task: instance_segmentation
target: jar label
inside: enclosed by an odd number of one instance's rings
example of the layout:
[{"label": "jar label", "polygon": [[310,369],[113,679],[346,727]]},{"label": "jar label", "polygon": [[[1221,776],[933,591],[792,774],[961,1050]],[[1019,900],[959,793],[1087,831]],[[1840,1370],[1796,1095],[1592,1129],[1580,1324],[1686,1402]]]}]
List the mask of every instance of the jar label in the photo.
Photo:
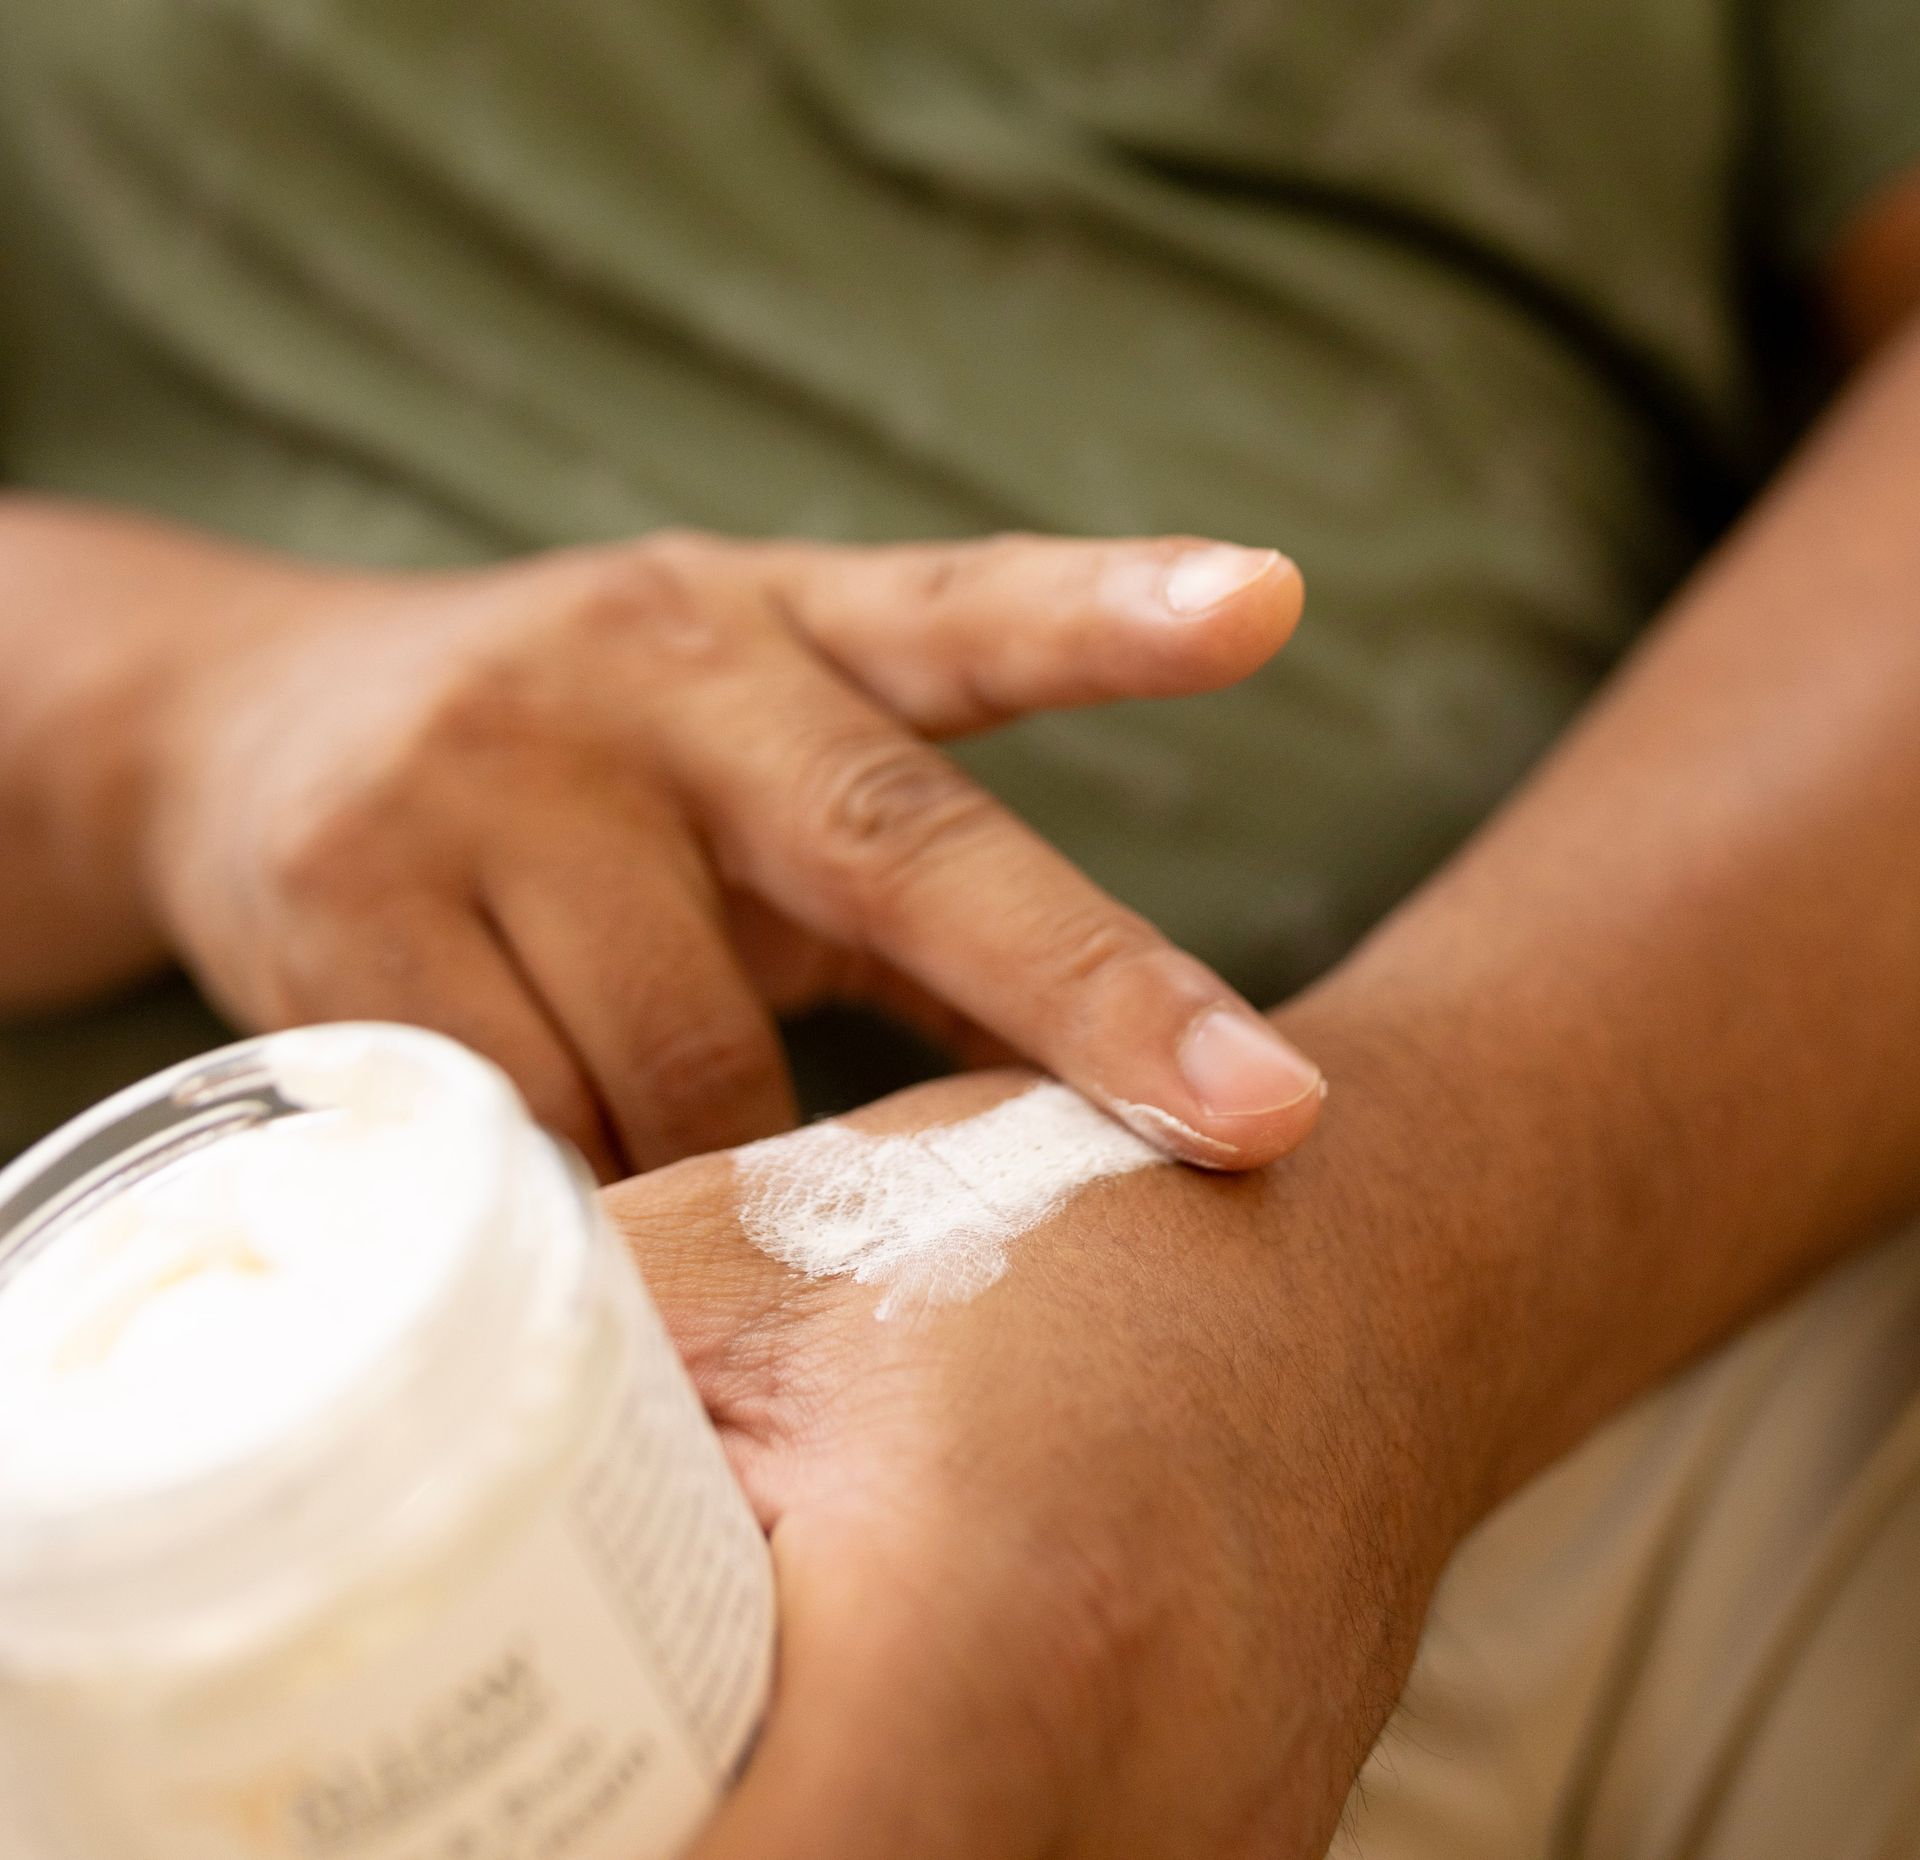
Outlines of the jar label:
[{"label": "jar label", "polygon": [[95,1797],[60,1849],[78,1860],[529,1860],[664,1860],[684,1849],[738,1766],[766,1704],[773,1644],[772,1578],[767,1548],[654,1313],[646,1306],[631,1374],[601,1415],[570,1482],[416,1632],[388,1637],[376,1651],[330,1656],[323,1645],[285,1689],[244,1716],[224,1712],[113,1732],[119,1751],[102,1772],[97,1748],[85,1768]]}]

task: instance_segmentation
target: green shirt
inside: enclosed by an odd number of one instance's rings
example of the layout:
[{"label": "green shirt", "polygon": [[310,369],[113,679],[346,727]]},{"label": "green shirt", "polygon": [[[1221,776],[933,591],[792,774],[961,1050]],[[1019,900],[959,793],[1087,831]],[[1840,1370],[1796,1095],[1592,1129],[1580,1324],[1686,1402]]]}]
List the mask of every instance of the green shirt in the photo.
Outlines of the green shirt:
[{"label": "green shirt", "polygon": [[[1763,285],[1801,283],[1850,210],[1920,151],[1920,8],[1900,0],[63,0],[2,0],[0,467],[10,481],[120,501],[320,556],[392,563],[457,562],[672,523],[861,540],[1024,528],[1093,533],[1188,531],[1286,547],[1308,573],[1308,623],[1279,664],[1231,694],[1025,723],[966,752],[978,771],[1096,876],[1258,997],[1274,998],[1325,966],[1474,827],[1582,703],[1774,454],[1801,370],[1778,367]],[[175,994],[0,1039],[0,1151],[83,1095],[213,1034]]]}]

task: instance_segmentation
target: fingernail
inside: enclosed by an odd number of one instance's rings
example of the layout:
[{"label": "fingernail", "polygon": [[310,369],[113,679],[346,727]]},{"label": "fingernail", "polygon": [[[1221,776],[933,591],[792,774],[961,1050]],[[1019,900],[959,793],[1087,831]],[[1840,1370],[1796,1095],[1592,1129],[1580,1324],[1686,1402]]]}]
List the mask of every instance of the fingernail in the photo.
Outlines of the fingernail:
[{"label": "fingernail", "polygon": [[1162,592],[1168,607],[1177,615],[1190,616],[1210,611],[1273,571],[1283,560],[1277,551],[1247,549],[1222,545],[1189,551],[1174,562],[1165,575]]},{"label": "fingernail", "polygon": [[1255,1016],[1227,1009],[1216,1009],[1206,1014],[1187,1034],[1179,1055],[1182,1073],[1206,1112],[1218,1116],[1255,1116],[1281,1111],[1325,1092],[1320,1069]]}]

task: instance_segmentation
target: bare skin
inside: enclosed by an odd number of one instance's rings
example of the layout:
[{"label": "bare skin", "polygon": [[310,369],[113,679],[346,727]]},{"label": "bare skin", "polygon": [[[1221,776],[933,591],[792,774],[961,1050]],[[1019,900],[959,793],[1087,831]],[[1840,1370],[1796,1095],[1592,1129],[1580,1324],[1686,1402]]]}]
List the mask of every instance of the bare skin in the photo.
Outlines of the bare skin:
[{"label": "bare skin", "polygon": [[[771,1726],[696,1860],[1314,1860],[1405,1675],[1438,1569],[1474,1522],[1608,1415],[1920,1203],[1920,280],[1920,266],[1866,294],[1905,305],[1822,428],[1514,806],[1329,979],[1276,1018],[1325,1061],[1338,1089],[1317,1139],[1280,1168],[1228,1179],[1169,1167],[1100,1184],[1026,1238],[1007,1277],[971,1306],[876,1323],[873,1292],[845,1282],[798,1285],[741,1239],[727,1160],[701,1158],[609,1192],[770,1529],[783,1584],[784,1656]],[[999,1074],[946,1082],[868,1109],[862,1121],[890,1130],[950,1122],[1017,1086]]]},{"label": "bare skin", "polygon": [[1218,1168],[1263,1164],[1303,1139],[1319,1110],[1319,1074],[1217,978],[1095,887],[929,744],[1034,710],[1211,689],[1246,676],[1282,645],[1300,614],[1301,581],[1284,557],[1181,540],[1092,545],[1014,537],[967,545],[845,550],[667,535],[458,575],[349,575],[255,554],[113,512],[0,499],[0,806],[10,898],[0,921],[0,1007],[77,997],[178,956],[235,1023],[255,1030],[350,1017],[416,1021],[463,1038],[511,1072],[544,1122],[568,1135],[607,1176],[773,1132],[794,1116],[773,1016],[830,996],[879,1000],[970,1055],[1020,1053],[1107,1104],[1152,1107],[1151,1139]]},{"label": "bare skin", "polygon": [[[1314,1860],[1406,1669],[1436,1572],[1473,1521],[1592,1426],[1920,1200],[1920,449],[1920,263],[1904,271],[1911,189],[1864,222],[1837,264],[1839,320],[1869,359],[1821,432],[1514,806],[1323,985],[1275,1017],[1340,1083],[1321,1137],[1284,1168],[1229,1177],[1168,1168],[1101,1184],[1028,1238],[1007,1278],[971,1306],[880,1325],[860,1287],[796,1284],[741,1240],[727,1159],[697,1158],[609,1192],[771,1530],[784,1591],[781,1690],[759,1755],[701,1847],[699,1860],[1189,1860]],[[209,702],[223,680],[194,666],[66,651],[53,620],[35,638],[65,670],[49,681],[22,655],[0,676],[11,742],[46,745],[45,717],[100,719],[89,754],[13,757],[0,791],[42,935],[5,958],[17,988],[80,989],[151,960],[174,918],[125,875],[189,825],[145,827],[154,754],[125,715]],[[16,590],[94,582],[107,596],[169,579],[154,556],[126,585],[111,579],[128,537],[41,528],[91,517],[16,509],[6,559]],[[963,1116],[1019,1082],[998,1073],[941,1083],[863,1113],[873,1127],[910,1128]],[[249,630],[279,571],[245,587],[180,567],[175,599]],[[190,822],[202,790],[166,771],[160,820]]]}]

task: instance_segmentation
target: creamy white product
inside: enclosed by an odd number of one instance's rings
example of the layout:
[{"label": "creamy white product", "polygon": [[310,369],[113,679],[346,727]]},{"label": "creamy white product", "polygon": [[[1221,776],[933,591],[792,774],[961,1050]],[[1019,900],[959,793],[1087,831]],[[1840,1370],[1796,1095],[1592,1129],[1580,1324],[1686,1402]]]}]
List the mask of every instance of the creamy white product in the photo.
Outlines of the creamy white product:
[{"label": "creamy white product", "polygon": [[830,1121],[734,1151],[743,1229],[764,1252],[809,1277],[843,1276],[885,1289],[876,1313],[884,1318],[971,1299],[1004,1276],[1012,1242],[1092,1182],[1166,1162],[1167,1157],[1062,1084],[1045,1083],[956,1124],[904,1135],[873,1135]]},{"label": "creamy white product", "polygon": [[[765,1706],[774,1637],[767,1546],[650,1304],[580,1179],[493,1068],[439,1037],[397,1027],[318,1028],[256,1042],[135,1088],[0,1173],[0,1206],[18,1208],[84,1162],[98,1175],[0,1238],[0,1760],[28,1817],[26,1860],[658,1860],[681,1851],[739,1764]],[[195,1142],[121,1136],[205,1099],[238,1068],[304,1109],[268,1120],[211,1117]]]},{"label": "creamy white product", "polygon": [[1159,1107],[1120,1099],[1112,1105],[1113,1114],[1138,1135],[1151,1143],[1164,1154],[1176,1154],[1193,1159],[1196,1166],[1207,1167],[1236,1155],[1233,1146],[1205,1134]]}]

